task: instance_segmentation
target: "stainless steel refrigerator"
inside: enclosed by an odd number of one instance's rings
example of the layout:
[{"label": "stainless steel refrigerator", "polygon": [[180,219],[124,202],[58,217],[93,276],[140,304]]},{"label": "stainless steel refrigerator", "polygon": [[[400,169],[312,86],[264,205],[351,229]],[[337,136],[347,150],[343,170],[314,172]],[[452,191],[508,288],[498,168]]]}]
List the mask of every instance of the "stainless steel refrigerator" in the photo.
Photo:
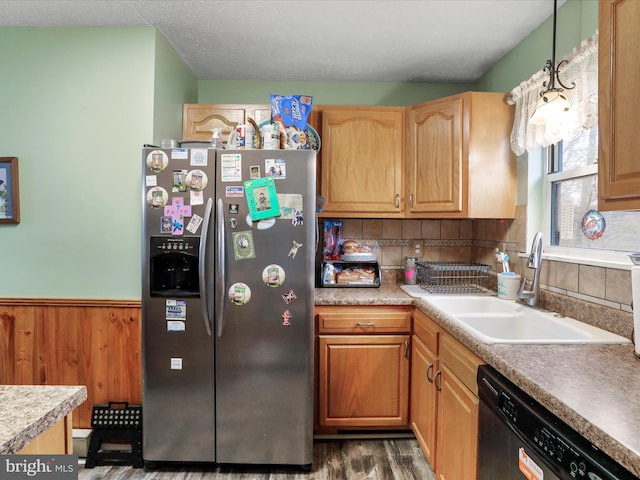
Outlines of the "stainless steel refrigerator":
[{"label": "stainless steel refrigerator", "polygon": [[143,367],[143,456],[146,464],[160,462],[211,462],[226,464],[292,465],[310,469],[312,461],[313,415],[313,291],[315,236],[315,151],[264,150],[143,149],[142,341]]}]

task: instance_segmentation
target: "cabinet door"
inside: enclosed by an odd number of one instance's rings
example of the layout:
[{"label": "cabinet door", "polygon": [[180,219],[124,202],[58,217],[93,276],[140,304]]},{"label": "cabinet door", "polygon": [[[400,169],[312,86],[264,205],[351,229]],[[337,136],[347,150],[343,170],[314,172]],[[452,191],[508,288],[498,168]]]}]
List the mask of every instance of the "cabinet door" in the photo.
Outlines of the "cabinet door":
[{"label": "cabinet door", "polygon": [[403,151],[404,143],[404,109],[395,107],[355,109],[324,107],[322,111],[322,170],[321,193],[325,199],[323,216],[338,214],[342,216],[378,216],[382,214],[399,214],[403,211],[402,200],[404,161]]},{"label": "cabinet door", "polygon": [[463,211],[463,169],[462,120],[463,98],[459,97],[426,103],[410,108],[407,115],[408,132],[407,139],[407,198],[409,213],[432,212],[458,213]]},{"label": "cabinet door", "polygon": [[640,42],[640,31],[637,27],[640,23],[640,2],[628,1],[601,0],[599,4],[599,109],[599,209],[604,211],[640,209],[640,139],[637,132],[640,128],[640,92],[637,86],[637,79],[640,66],[640,55],[637,46]]},{"label": "cabinet door", "polygon": [[203,141],[210,140],[212,134],[211,130],[215,128],[221,129],[223,140],[226,142],[231,131],[239,124],[245,124],[250,118],[258,124],[265,120],[269,120],[271,115],[271,107],[267,105],[209,104],[185,104],[183,108],[183,139]]},{"label": "cabinet door", "polygon": [[478,397],[471,392],[452,372],[445,364],[441,364],[441,373],[436,380],[437,387],[441,389],[438,401],[438,423],[437,427],[438,435],[436,450],[436,475],[439,480],[475,480],[477,476],[476,464],[477,460],[478,411],[479,405]]},{"label": "cabinet door", "polygon": [[411,386],[411,405],[410,409],[411,427],[425,455],[431,466],[435,468],[436,425],[437,411],[437,392],[435,388],[434,379],[439,368],[439,364],[436,355],[414,334],[412,341]]},{"label": "cabinet door", "polygon": [[410,337],[406,335],[320,335],[318,343],[319,347],[319,424],[323,426],[349,428],[347,427],[371,427],[408,426],[409,368],[409,347]]}]

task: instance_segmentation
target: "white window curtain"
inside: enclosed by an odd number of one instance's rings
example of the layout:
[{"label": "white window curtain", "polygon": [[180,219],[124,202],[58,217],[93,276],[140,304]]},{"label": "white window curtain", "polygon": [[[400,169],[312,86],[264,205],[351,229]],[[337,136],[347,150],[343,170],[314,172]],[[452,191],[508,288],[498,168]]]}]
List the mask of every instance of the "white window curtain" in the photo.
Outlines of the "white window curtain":
[{"label": "white window curtain", "polygon": [[580,46],[562,60],[569,61],[560,68],[560,78],[563,84],[570,86],[574,82],[575,88],[563,91],[572,106],[566,117],[552,124],[540,125],[529,124],[529,120],[535,109],[540,93],[543,89],[543,82],[549,80],[549,74],[541,70],[512,90],[507,102],[516,107],[514,124],[511,136],[511,148],[518,155],[522,155],[525,151],[554,144],[565,138],[571,138],[582,128],[590,128],[598,123],[597,103],[598,83],[598,31],[593,37],[582,41]]}]

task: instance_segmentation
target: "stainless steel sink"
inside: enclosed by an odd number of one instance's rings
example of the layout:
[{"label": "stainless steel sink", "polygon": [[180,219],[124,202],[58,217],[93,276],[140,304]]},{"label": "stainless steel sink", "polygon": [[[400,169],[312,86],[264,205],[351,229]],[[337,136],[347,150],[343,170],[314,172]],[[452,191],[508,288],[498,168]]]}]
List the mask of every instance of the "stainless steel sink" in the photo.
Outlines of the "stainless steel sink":
[{"label": "stainless steel sink", "polygon": [[568,317],[534,308],[515,301],[502,300],[496,296],[456,295],[433,295],[426,292],[422,295],[416,295],[446,315],[455,323],[482,343],[493,344],[621,344],[630,343],[630,340],[623,337]]}]

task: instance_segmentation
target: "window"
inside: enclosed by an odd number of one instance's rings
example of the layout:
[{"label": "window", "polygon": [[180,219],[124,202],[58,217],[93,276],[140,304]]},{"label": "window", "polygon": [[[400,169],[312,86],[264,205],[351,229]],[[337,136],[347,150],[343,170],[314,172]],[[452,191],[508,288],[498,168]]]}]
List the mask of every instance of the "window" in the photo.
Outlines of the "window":
[{"label": "window", "polygon": [[598,134],[597,125],[589,129],[582,129],[572,140],[564,140],[550,147],[548,153],[548,173],[546,177],[546,196],[548,206],[545,210],[549,213],[550,234],[549,239],[550,246],[606,251],[620,251],[627,252],[640,250],[640,212],[598,212],[597,162],[598,158]]}]

